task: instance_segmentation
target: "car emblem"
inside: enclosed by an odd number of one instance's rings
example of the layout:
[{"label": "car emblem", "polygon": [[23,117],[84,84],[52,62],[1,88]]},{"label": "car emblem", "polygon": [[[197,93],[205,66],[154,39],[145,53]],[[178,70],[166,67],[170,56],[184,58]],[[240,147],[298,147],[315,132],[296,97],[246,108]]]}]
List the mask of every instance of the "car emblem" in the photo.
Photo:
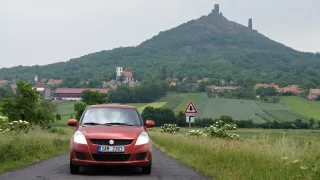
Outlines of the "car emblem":
[{"label": "car emblem", "polygon": [[114,144],[114,140],[110,140],[109,143],[109,144],[113,145]]}]

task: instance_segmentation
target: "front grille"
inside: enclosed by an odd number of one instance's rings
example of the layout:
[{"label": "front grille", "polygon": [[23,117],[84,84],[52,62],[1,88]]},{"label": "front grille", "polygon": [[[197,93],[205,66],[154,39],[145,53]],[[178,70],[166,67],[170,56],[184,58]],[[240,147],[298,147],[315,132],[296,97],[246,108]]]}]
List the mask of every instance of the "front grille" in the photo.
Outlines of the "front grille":
[{"label": "front grille", "polygon": [[146,158],[147,154],[145,153],[141,153],[136,155],[136,160],[144,160]]},{"label": "front grille", "polygon": [[[111,144],[116,146],[119,145],[127,145],[131,144],[133,140],[131,139],[113,139],[114,143],[115,144]],[[112,139],[90,139],[90,140],[92,144],[103,145],[112,145],[108,142]]]},{"label": "front grille", "polygon": [[76,152],[75,155],[77,159],[84,160],[86,159],[86,155],[84,153]]},{"label": "front grille", "polygon": [[92,154],[93,159],[97,161],[128,161],[130,157],[130,154]]}]

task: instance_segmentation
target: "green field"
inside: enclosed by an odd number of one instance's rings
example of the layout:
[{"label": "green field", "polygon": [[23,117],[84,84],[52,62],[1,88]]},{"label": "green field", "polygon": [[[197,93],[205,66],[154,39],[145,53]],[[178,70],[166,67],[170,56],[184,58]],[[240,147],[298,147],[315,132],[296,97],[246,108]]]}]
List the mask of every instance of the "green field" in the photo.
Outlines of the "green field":
[{"label": "green field", "polygon": [[305,116],[319,120],[320,120],[320,102],[316,102],[310,101],[304,98],[300,97],[283,97],[284,101],[284,105],[290,109],[299,113]]},{"label": "green field", "polygon": [[[228,99],[208,99],[205,93],[171,93],[166,96],[157,100],[153,103],[127,103],[130,105],[136,106],[141,114],[145,107],[150,106],[157,108],[172,108],[176,115],[180,111],[184,111],[187,105],[190,100],[194,103],[198,111],[196,118],[207,117],[214,118],[218,118],[223,115],[229,115],[235,120],[248,120],[252,119],[255,123],[261,123],[277,121],[279,122],[290,121],[295,121],[297,117],[303,120],[309,120],[312,116],[316,119],[320,118],[320,102],[311,102],[299,97],[283,97],[285,103],[267,103],[259,101],[250,100]],[[74,114],[73,107],[74,102],[67,101],[58,103],[58,109],[62,116],[63,123],[70,118],[71,114]]]},{"label": "green field", "polygon": [[[208,99],[206,94],[200,93],[190,93],[184,95],[184,99],[180,103],[174,110],[176,112],[184,110],[190,100],[192,100],[196,107],[198,111],[196,118],[206,117],[217,118],[223,115],[227,115],[232,116],[234,120],[248,120],[252,119],[256,123],[272,122],[276,120],[276,121],[280,122],[289,121],[295,121],[297,117],[304,120],[308,120],[309,118],[298,113],[288,108],[280,103],[267,103],[258,101],[250,100],[228,99]],[[170,106],[170,102],[168,102],[166,106]]]},{"label": "green field", "polygon": [[156,101],[157,102],[166,102],[166,104],[160,108],[163,108],[174,109],[178,107],[181,102],[185,97],[188,94],[176,93],[171,93],[167,95],[166,96],[161,98]]}]

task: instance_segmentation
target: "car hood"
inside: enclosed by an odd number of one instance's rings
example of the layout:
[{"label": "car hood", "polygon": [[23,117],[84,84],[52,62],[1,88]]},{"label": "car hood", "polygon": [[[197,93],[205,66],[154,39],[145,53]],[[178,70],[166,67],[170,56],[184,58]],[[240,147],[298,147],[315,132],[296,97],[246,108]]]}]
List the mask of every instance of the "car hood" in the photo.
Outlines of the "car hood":
[{"label": "car hood", "polygon": [[136,139],[141,133],[145,131],[143,127],[131,126],[80,126],[78,130],[82,132],[88,140],[89,139]]}]

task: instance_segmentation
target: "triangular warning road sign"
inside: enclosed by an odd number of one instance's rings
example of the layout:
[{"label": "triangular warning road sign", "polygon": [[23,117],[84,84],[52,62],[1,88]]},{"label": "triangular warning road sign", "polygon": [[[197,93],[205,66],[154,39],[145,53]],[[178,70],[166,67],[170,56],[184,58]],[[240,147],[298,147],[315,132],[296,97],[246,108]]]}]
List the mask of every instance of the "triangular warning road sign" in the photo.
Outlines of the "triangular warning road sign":
[{"label": "triangular warning road sign", "polygon": [[196,108],[194,104],[193,105],[192,101],[190,101],[187,106],[185,110],[184,109],[184,114],[197,114],[198,113]]}]

